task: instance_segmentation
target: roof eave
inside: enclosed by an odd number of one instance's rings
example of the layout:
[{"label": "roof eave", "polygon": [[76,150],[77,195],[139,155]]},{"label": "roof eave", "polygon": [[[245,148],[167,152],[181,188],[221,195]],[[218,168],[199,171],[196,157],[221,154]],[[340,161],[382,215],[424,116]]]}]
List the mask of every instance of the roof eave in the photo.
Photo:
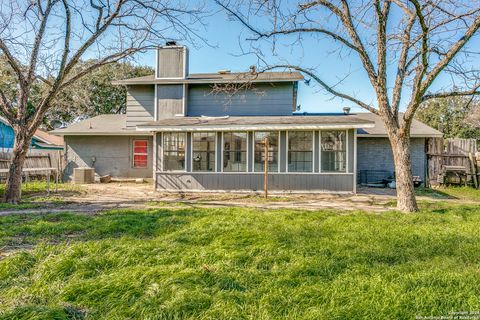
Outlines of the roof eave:
[{"label": "roof eave", "polygon": [[[443,134],[439,133],[441,134],[410,134],[410,137],[413,138],[439,138],[443,137]],[[364,137],[383,138],[388,138],[388,135],[386,134],[357,134],[357,137]]]},{"label": "roof eave", "polygon": [[310,130],[333,129],[348,129],[369,128],[373,128],[375,124],[369,123],[359,123],[357,124],[347,123],[345,124],[294,124],[290,125],[280,124],[269,124],[247,125],[233,125],[229,124],[223,125],[204,125],[196,127],[191,125],[173,126],[151,125],[137,125],[137,131],[142,132],[150,132],[154,131],[159,132],[188,132],[195,131],[193,132],[224,131],[240,131],[263,130]]},{"label": "roof eave", "polygon": [[122,136],[141,135],[145,135],[145,133],[144,132],[140,132],[136,130],[130,130],[132,131],[124,132],[110,132],[90,131],[86,131],[64,132],[53,132],[53,134],[60,136]]},{"label": "roof eave", "polygon": [[150,80],[132,81],[124,80],[112,81],[112,85],[143,85],[166,84],[200,84],[233,83],[258,83],[281,82],[291,82],[302,81],[304,78],[293,78],[289,79],[263,79],[245,80],[241,80],[211,79],[212,80],[206,79],[199,80],[189,79],[172,79],[166,80],[158,79]]}]

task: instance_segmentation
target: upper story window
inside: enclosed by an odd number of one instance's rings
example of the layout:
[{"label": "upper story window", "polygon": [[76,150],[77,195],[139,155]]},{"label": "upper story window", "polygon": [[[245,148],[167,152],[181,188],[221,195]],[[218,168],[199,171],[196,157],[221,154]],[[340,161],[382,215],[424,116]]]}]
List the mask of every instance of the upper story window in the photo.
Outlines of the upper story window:
[{"label": "upper story window", "polygon": [[288,131],[288,172],[313,172],[313,131]]},{"label": "upper story window", "polygon": [[346,172],[346,131],[332,131],[321,131],[321,172]]},{"label": "upper story window", "polygon": [[192,135],[192,171],[202,172],[208,172],[215,171],[215,160],[216,138],[216,133],[212,132],[193,132]]},{"label": "upper story window", "polygon": [[185,145],[186,137],[185,133],[163,133],[163,171],[181,171],[185,170]]},{"label": "upper story window", "polygon": [[133,167],[136,168],[147,168],[148,162],[148,140],[144,139],[137,139],[133,141]]},{"label": "upper story window", "polygon": [[265,169],[265,137],[268,141],[268,170],[274,172],[278,172],[279,142],[279,131],[273,131],[271,132],[255,132],[254,135],[255,144],[254,165],[254,172],[263,172]]},{"label": "upper story window", "polygon": [[223,172],[243,172],[247,171],[247,132],[223,132]]}]

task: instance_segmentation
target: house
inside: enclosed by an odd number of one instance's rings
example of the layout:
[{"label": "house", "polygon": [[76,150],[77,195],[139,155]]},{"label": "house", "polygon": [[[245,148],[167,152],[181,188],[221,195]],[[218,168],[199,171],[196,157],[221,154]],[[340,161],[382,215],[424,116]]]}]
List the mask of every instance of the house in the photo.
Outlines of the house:
[{"label": "house", "polygon": [[[31,143],[31,149],[40,150],[63,150],[63,138],[55,135],[50,134],[42,129],[37,129]],[[0,151],[4,152],[8,152],[12,149],[14,145],[15,135],[13,129],[5,118],[0,117]]]},{"label": "house", "polygon": [[[371,114],[296,114],[297,84],[304,79],[298,72],[232,73],[226,70],[215,73],[188,74],[188,51],[186,47],[170,44],[157,49],[155,75],[117,81],[116,84],[127,86],[127,110],[125,115],[102,115],[54,131],[65,138],[68,176],[77,166],[92,166],[99,175],[109,174],[113,176],[153,178],[157,190],[180,191],[254,191],[263,189],[264,160],[268,157],[269,189],[273,191],[298,192],[311,191],[355,192],[361,170],[380,170],[393,172],[393,161],[385,130],[378,118]],[[423,177],[425,162],[425,139],[442,135],[441,133],[415,120],[412,127],[413,174]],[[264,140],[268,140],[268,155],[265,154]]]}]

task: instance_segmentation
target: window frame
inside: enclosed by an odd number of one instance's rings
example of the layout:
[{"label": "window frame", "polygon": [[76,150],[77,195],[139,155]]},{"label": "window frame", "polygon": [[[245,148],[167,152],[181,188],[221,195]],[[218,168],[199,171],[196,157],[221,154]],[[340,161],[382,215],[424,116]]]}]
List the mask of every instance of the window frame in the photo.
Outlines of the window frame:
[{"label": "window frame", "polygon": [[[148,169],[149,151],[149,140],[144,138],[134,138],[136,139],[132,139],[132,160],[131,165],[133,169]],[[135,150],[135,142],[137,142],[138,141],[145,141],[147,150],[145,153],[136,153]],[[146,157],[146,165],[143,167],[135,166],[135,156],[138,155],[145,155]]]},{"label": "window frame", "polygon": [[[192,131],[190,135],[190,155],[189,159],[190,163],[190,172],[195,173],[217,173],[218,167],[217,160],[218,132],[216,131]],[[212,171],[207,171],[203,170],[199,171],[198,170],[194,170],[194,135],[197,134],[201,134],[203,133],[207,133],[214,134],[214,150],[212,151],[199,151],[202,152],[213,152],[214,154],[214,167]]]},{"label": "window frame", "polygon": [[[287,173],[300,174],[306,174],[315,173],[315,154],[316,150],[315,135],[316,130],[287,130],[286,133],[286,169],[285,167]],[[289,154],[290,150],[289,145],[290,136],[290,132],[311,132],[312,134],[312,167],[311,171],[290,171],[289,168]]]},{"label": "window frame", "polygon": [[[265,170],[257,171],[255,169],[255,152],[256,154],[255,148],[255,144],[256,140],[255,137],[255,133],[260,132],[276,132],[278,136],[277,143],[278,148],[277,149],[277,157],[278,161],[277,166],[277,170],[275,171],[271,171],[269,170],[268,172],[276,173],[280,173],[280,161],[282,153],[281,152],[281,130],[258,130],[252,132],[253,146],[253,158],[252,172],[255,173],[263,173],[264,171]],[[287,145],[287,149],[288,151],[288,146]],[[288,152],[287,153],[287,158],[288,156]],[[288,144],[288,139],[287,142]],[[288,163],[287,166],[288,168]]]},{"label": "window frame", "polygon": [[[320,173],[331,174],[349,174],[353,173],[349,171],[349,130],[347,129],[329,129],[327,130],[320,130],[319,133],[319,139],[318,144],[319,150],[318,155],[319,153],[319,162],[318,160],[319,167],[319,171]],[[327,132],[330,131],[341,131],[345,132],[345,170],[343,171],[327,171],[323,170],[322,165],[322,134],[323,132]],[[354,154],[354,158],[356,158],[356,154]]]},{"label": "window frame", "polygon": [[[187,136],[186,132],[162,132],[161,140],[162,144],[161,145],[162,149],[161,150],[162,153],[161,158],[161,172],[187,172],[187,158],[186,160],[187,154]],[[165,137],[168,133],[168,135],[174,134],[183,135],[184,139],[184,151],[183,149],[184,157],[184,168],[179,170],[166,170],[165,167],[165,152],[176,152],[169,150],[165,151]],[[176,150],[177,154],[180,151]]]},{"label": "window frame", "polygon": [[[226,173],[249,173],[249,159],[250,155],[249,146],[249,141],[250,131],[222,131],[221,134],[221,161],[220,166],[221,164],[221,171],[219,172]],[[245,133],[246,135],[246,151],[245,149],[246,159],[245,170],[243,171],[225,171],[224,168],[224,162],[225,150],[224,145],[225,141],[224,136],[225,133]]]}]

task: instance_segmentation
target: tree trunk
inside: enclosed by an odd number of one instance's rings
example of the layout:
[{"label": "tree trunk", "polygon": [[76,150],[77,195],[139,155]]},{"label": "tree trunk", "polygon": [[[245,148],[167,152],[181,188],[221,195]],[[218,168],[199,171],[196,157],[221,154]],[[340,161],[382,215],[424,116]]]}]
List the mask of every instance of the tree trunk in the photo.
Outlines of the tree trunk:
[{"label": "tree trunk", "polygon": [[31,137],[22,130],[15,130],[15,140],[11,162],[8,175],[4,197],[4,201],[7,203],[18,204],[21,199],[22,172],[27,153],[31,142]]},{"label": "tree trunk", "polygon": [[407,135],[396,134],[392,137],[390,137],[395,166],[395,173],[397,197],[397,209],[404,212],[414,212],[418,210],[415,194],[411,167],[410,140]]}]

